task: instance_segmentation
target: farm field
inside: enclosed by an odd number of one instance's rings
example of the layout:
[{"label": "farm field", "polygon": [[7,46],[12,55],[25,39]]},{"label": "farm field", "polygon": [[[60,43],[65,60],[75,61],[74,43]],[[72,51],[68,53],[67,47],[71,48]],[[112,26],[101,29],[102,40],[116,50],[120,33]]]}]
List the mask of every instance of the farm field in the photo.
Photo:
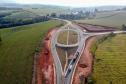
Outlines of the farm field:
[{"label": "farm field", "polygon": [[92,76],[95,83],[96,84],[125,84],[126,82],[126,72],[125,74],[126,70],[126,46],[125,48],[126,44],[125,45],[126,41],[126,35],[124,34],[120,34],[118,35],[114,36],[116,37],[109,38],[99,45],[98,44],[98,48],[95,53],[95,59],[94,68]]},{"label": "farm field", "polygon": [[49,19],[50,18],[46,16],[50,16],[55,13],[56,13],[57,17],[60,14],[65,14],[70,12],[69,8],[67,7],[58,6],[54,6],[38,5],[24,5],[26,6],[22,6],[21,8],[12,8],[0,7],[0,29],[5,28],[7,28],[12,27],[25,25],[30,24],[41,22],[48,21]]},{"label": "farm field", "polygon": [[[93,80],[95,84],[125,84],[126,82],[126,72],[125,74],[126,68],[126,43],[125,45],[126,39],[126,35],[124,34],[120,34],[110,38],[109,38],[102,43],[98,45],[98,47],[95,53],[95,57],[94,68],[92,76]],[[122,24],[126,24],[126,11],[121,11],[115,12],[115,11],[113,12],[105,12],[97,13],[95,18],[93,19],[81,20],[77,20],[78,22],[85,23],[100,25],[109,26],[115,27],[120,29],[122,28]]]},{"label": "farm field", "polygon": [[77,22],[86,23],[94,24],[108,26],[119,28],[121,29],[122,28],[122,24],[126,24],[126,11],[118,11],[114,12],[102,12],[104,13],[100,12],[102,13],[97,13],[95,18],[93,19],[80,20],[76,20]]},{"label": "farm field", "polygon": [[40,22],[46,21],[49,19],[45,18],[47,19],[44,19],[44,15],[42,20],[42,16],[40,16],[34,13],[21,9],[17,9],[13,8],[9,10],[10,9],[2,8],[4,9],[0,9],[1,13],[0,11],[0,29],[5,28],[18,26],[30,24]]},{"label": "farm field", "polygon": [[29,8],[24,8],[24,10],[35,13],[39,15],[45,15],[53,13],[57,13],[57,15],[61,14],[65,14],[70,13],[70,12],[69,8],[65,7],[52,7],[54,6],[50,7],[52,6],[48,7],[44,6],[46,7],[31,8],[33,7]]},{"label": "farm field", "polygon": [[4,19],[15,20],[22,20],[31,19],[37,17],[37,14],[35,14],[31,12],[25,10],[21,10],[19,11],[10,13],[12,14],[5,17],[4,18]]},{"label": "farm field", "polygon": [[17,27],[6,29],[0,29],[2,40],[1,44],[0,45],[0,83],[3,84],[29,84],[31,83],[32,75],[32,71],[33,57],[35,52],[39,50],[38,48],[37,48],[42,41],[42,40],[49,29],[56,27],[56,26],[61,24],[61,22],[53,20],[50,21],[44,22],[43,22],[30,25],[23,26]]},{"label": "farm field", "polygon": [[117,15],[119,12],[120,11],[110,11],[106,12],[100,12],[96,13],[95,19],[105,18],[109,18],[109,17]]}]

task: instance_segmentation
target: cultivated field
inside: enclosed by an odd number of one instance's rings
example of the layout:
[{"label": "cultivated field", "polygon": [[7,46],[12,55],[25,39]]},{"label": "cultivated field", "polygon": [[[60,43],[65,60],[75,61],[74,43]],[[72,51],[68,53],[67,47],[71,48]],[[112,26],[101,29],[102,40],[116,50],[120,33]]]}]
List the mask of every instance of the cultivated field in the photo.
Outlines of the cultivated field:
[{"label": "cultivated field", "polygon": [[0,46],[0,83],[3,84],[31,84],[32,72],[33,59],[34,53],[38,51],[37,47],[41,42],[48,30],[55,27],[56,26],[60,24],[60,22],[58,21],[53,21],[55,20],[51,21],[39,23],[34,24],[30,25],[17,27],[13,28],[5,29],[0,29],[1,34],[2,38],[2,42]]},{"label": "cultivated field", "polygon": [[112,16],[116,15],[120,12],[116,11],[109,11],[107,12],[102,12],[96,13],[96,16],[94,17],[95,19],[108,18]]},{"label": "cultivated field", "polygon": [[62,14],[66,14],[70,13],[70,12],[69,8],[65,7],[52,7],[54,6],[50,7],[52,6],[48,7],[44,6],[46,7],[31,8],[33,7],[28,8],[24,8],[24,10],[26,10],[40,15],[45,15],[53,13],[56,13],[57,15]]},{"label": "cultivated field", "polygon": [[5,17],[4,18],[4,19],[13,20],[22,20],[31,19],[38,16],[36,15],[38,14],[35,14],[31,12],[25,10],[21,10],[19,11],[10,13],[12,14]]},{"label": "cultivated field", "polygon": [[95,58],[94,69],[93,74],[92,76],[95,83],[96,84],[125,84],[126,82],[126,46],[125,48],[126,44],[126,35],[122,34],[118,35],[112,38],[109,38],[98,46],[98,48],[95,53],[95,56],[96,60]]},{"label": "cultivated field", "polygon": [[122,24],[126,24],[126,11],[119,11],[115,12],[105,12],[101,13],[103,12],[96,14],[96,17],[93,19],[81,20],[77,20],[78,22],[87,23],[100,25],[109,26],[116,27],[121,29],[122,28]]},{"label": "cultivated field", "polygon": [[[95,53],[95,57],[94,68],[92,76],[93,80],[95,84],[125,84],[126,82],[126,51],[126,35],[124,34],[120,34],[110,38],[109,38],[102,43],[98,45],[97,49]],[[108,26],[116,27],[121,29],[122,28],[122,24],[126,24],[126,11],[119,11],[117,12],[105,12],[97,13],[96,17],[94,19],[82,20],[78,20],[79,22],[86,23],[101,25]],[[96,48],[95,46],[94,49]]]}]

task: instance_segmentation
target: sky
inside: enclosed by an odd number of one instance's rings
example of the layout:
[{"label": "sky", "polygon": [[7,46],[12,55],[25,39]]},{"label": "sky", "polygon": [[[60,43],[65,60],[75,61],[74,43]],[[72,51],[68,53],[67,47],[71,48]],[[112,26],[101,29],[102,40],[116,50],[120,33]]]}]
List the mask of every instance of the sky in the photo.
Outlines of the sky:
[{"label": "sky", "polygon": [[14,2],[22,4],[40,4],[55,5],[67,6],[78,7],[84,7],[93,6],[97,6],[112,5],[126,5],[126,0],[0,0],[0,2],[10,2],[14,3]]}]

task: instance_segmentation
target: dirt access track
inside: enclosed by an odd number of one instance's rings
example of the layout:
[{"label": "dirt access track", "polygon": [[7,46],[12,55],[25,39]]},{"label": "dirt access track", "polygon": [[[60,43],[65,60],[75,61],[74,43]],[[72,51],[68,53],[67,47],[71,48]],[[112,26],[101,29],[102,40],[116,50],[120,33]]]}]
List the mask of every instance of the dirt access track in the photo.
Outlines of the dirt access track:
[{"label": "dirt access track", "polygon": [[43,45],[43,47],[38,58],[37,63],[37,75],[36,79],[37,77],[36,81],[37,83],[35,84],[56,84],[54,83],[55,81],[55,77],[56,79],[55,74],[55,69],[53,57],[51,54],[51,48],[50,50],[51,44],[51,38],[52,34],[54,34],[55,33],[57,29],[52,29],[54,30],[50,30],[47,35],[43,42],[44,42]]}]

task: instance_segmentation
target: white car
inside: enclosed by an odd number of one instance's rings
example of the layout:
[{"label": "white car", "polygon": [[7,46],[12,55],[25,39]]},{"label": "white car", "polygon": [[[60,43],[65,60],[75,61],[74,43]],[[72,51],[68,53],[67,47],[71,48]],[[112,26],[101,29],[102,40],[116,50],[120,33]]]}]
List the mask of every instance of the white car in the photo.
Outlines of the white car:
[{"label": "white car", "polygon": [[69,69],[72,69],[72,66],[74,65],[70,65]]}]

